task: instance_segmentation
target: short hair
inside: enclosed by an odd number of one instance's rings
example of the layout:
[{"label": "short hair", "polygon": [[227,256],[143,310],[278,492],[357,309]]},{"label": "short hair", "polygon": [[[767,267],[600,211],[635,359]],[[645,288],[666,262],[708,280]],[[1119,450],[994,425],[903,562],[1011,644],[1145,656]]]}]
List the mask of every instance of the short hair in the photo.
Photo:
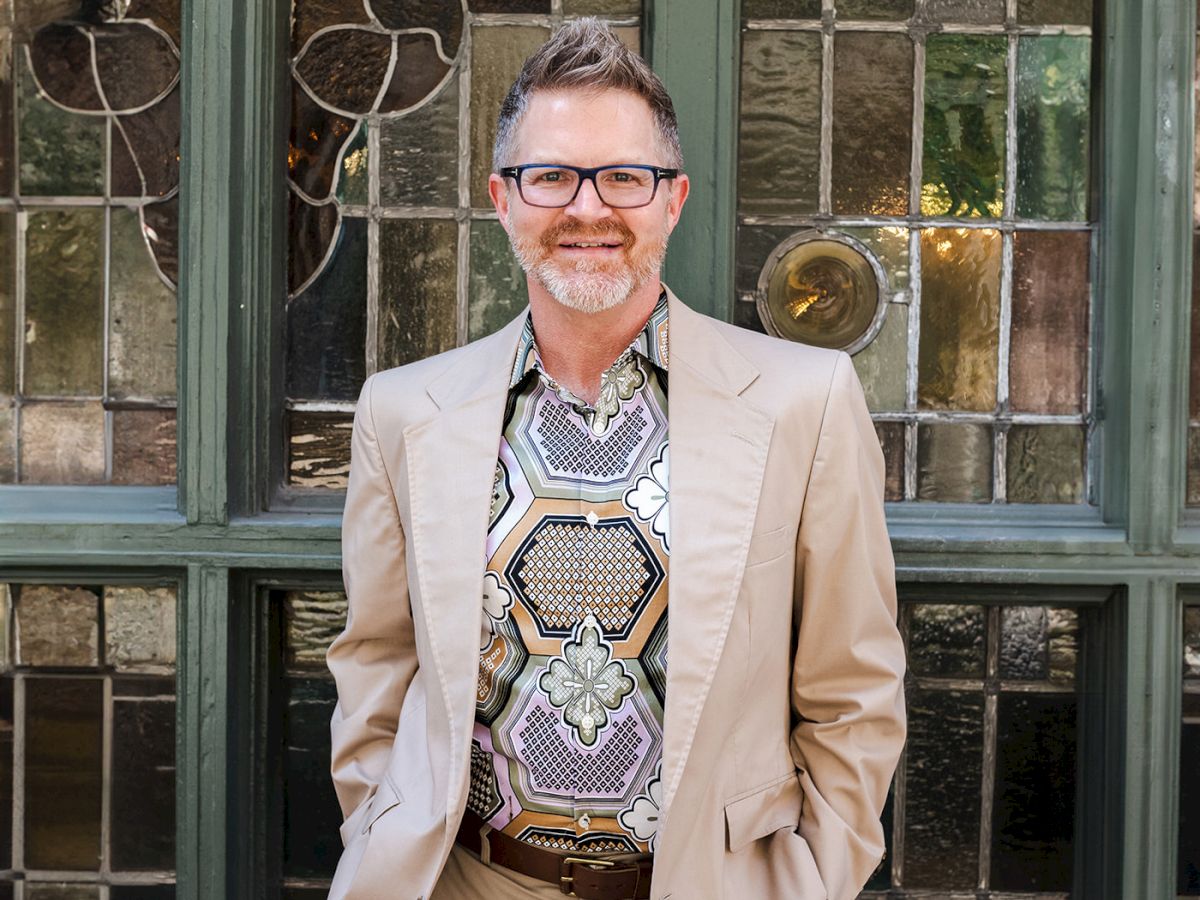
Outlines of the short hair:
[{"label": "short hair", "polygon": [[661,80],[641,57],[626,47],[608,25],[591,16],[567,22],[544,44],[527,59],[501,106],[493,150],[493,172],[512,162],[508,159],[518,126],[527,108],[530,98],[535,92],[569,89],[612,89],[629,91],[643,98],[652,111],[661,144],[667,155],[665,163],[668,167],[681,168],[683,163],[676,116],[671,99]]}]

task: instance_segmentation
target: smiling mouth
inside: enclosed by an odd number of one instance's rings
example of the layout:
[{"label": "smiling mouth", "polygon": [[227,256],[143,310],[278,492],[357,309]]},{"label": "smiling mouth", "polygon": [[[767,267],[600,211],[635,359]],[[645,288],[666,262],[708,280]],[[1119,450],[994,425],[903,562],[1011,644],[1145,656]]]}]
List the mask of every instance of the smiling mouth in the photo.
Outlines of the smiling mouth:
[{"label": "smiling mouth", "polygon": [[561,242],[558,246],[570,249],[617,249],[623,245],[620,243],[588,241],[578,241],[574,242]]}]

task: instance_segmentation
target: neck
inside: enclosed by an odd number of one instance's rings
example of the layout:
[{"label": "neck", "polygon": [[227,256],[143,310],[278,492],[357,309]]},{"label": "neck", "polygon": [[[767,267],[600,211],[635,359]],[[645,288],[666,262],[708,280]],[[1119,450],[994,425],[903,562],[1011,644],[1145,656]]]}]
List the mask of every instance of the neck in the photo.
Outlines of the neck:
[{"label": "neck", "polygon": [[615,307],[598,313],[584,313],[559,304],[534,278],[529,281],[531,315],[542,364],[553,379],[589,404],[594,404],[599,396],[601,375],[629,345],[644,326],[662,291],[658,278],[653,278],[636,290],[627,300]]}]

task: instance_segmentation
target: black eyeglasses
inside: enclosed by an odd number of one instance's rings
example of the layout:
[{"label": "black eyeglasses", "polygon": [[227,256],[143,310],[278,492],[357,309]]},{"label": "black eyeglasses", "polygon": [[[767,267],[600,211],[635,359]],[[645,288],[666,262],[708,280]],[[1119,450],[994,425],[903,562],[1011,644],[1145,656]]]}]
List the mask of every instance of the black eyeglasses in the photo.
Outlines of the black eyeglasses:
[{"label": "black eyeglasses", "polygon": [[559,208],[568,206],[575,198],[584,180],[591,180],[602,203],[611,208],[634,208],[648,205],[654,199],[660,180],[678,177],[679,169],[636,164],[615,165],[587,168],[565,165],[526,164],[500,168],[499,175],[515,179],[521,200],[531,206],[546,208]]}]

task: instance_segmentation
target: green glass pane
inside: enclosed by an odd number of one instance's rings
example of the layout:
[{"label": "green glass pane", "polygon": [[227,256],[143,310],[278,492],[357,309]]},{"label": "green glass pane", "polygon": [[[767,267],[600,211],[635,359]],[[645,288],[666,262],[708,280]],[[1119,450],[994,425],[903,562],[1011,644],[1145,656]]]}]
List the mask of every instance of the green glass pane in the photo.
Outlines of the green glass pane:
[{"label": "green glass pane", "polygon": [[1022,231],[1014,234],[1014,250],[1009,385],[1010,406],[1014,411],[1058,414],[1081,413],[1085,384],[1089,338],[1089,263],[1091,234],[1087,232]]},{"label": "green glass pane", "polygon": [[1016,190],[1018,214],[1029,218],[1082,221],[1087,219],[1089,179],[1090,79],[1090,37],[1057,36],[1021,37],[1018,47],[1017,119],[1018,133]]},{"label": "green glass pane", "polygon": [[1018,0],[1017,20],[1019,24],[1045,25],[1077,25],[1090,26],[1093,22],[1093,0]]},{"label": "green glass pane", "polygon": [[24,394],[31,396],[100,395],[103,385],[103,356],[104,352],[103,241],[104,212],[98,208],[35,212],[28,217],[26,260]]},{"label": "green glass pane", "polygon": [[452,220],[424,220],[390,219],[380,223],[381,282],[378,345],[379,367],[384,368],[408,363],[454,347],[457,339],[456,286],[457,224]]},{"label": "green glass pane", "polygon": [[167,399],[176,397],[177,325],[176,293],[161,280],[143,236],[139,214],[133,210],[117,208],[111,211],[111,251],[109,317],[109,395],[114,398]]},{"label": "green glass pane", "polygon": [[909,288],[910,276],[909,228],[887,226],[878,228],[870,227],[845,227],[838,230],[856,239],[867,246],[874,254],[882,266],[887,277],[887,289],[893,292],[904,292]]},{"label": "green glass pane", "polygon": [[873,411],[899,411],[905,409],[908,353],[908,306],[891,303],[886,306],[884,323],[879,333],[871,343],[852,358],[863,386],[869,408]]},{"label": "green glass pane", "polygon": [[346,488],[349,469],[352,417],[341,414],[292,412],[288,416],[288,484],[298,487],[335,489],[342,490]]},{"label": "green glass pane", "polygon": [[926,0],[926,14],[931,21],[943,23],[974,24],[1002,24],[1005,20],[1005,0]]},{"label": "green glass pane", "polygon": [[526,306],[528,299],[525,274],[513,255],[507,234],[499,222],[491,220],[478,220],[471,223],[471,235],[468,339],[473,340],[498,330]]},{"label": "green glass pane", "polygon": [[821,0],[743,0],[742,7],[742,14],[744,18],[780,18],[803,19],[821,19]]},{"label": "green glass pane", "polygon": [[1003,210],[1007,94],[1006,75],[1006,37],[950,34],[930,34],[926,47],[925,108],[921,212],[925,215],[940,215],[1001,217]]},{"label": "green glass pane", "polygon": [[[458,203],[458,117],[459,89],[457,79],[451,79],[436,98],[426,105],[404,117],[381,120],[380,195],[383,206],[427,206],[456,207]],[[490,167],[490,152],[486,161]]]},{"label": "green glass pane", "polygon": [[16,214],[10,211],[2,211],[0,215],[0,398],[15,393],[16,375],[16,346],[15,341],[16,325],[15,263],[17,247]]},{"label": "green glass pane", "polygon": [[835,8],[838,19],[889,20],[902,20],[913,16],[914,0],[835,0]]},{"label": "green glass pane", "polygon": [[1008,433],[1006,456],[1007,478],[1007,498],[1010,503],[1080,503],[1084,498],[1084,466],[1085,434],[1082,426],[1066,425],[1013,425]]},{"label": "green glass pane", "polygon": [[173,672],[176,659],[176,589],[171,587],[107,586],[103,593],[105,621],[105,662],[120,671]]},{"label": "green glass pane", "polygon": [[927,229],[921,235],[921,262],[922,284],[918,370],[918,403],[921,408],[990,411],[996,407],[999,325],[999,295],[1002,242],[999,232],[989,229]]},{"label": "green glass pane", "polygon": [[493,27],[475,27],[472,31],[470,116],[471,151],[470,170],[470,197],[472,207],[491,208],[487,187],[488,177],[492,170],[492,151],[499,108],[527,57],[548,39],[550,32],[547,28],[520,26],[497,26]]},{"label": "green glass pane", "polygon": [[346,595],[340,591],[288,591],[283,596],[283,607],[286,632],[286,662],[289,670],[314,669],[325,672],[325,654],[332,640],[344,629],[346,622],[347,604]]},{"label": "green glass pane", "polygon": [[783,213],[816,212],[819,201],[821,38],[816,32],[750,31],[743,33],[739,135],[738,206],[743,213]]},{"label": "green glass pane", "polygon": [[906,426],[899,422],[875,422],[875,429],[883,452],[885,465],[885,501],[900,501],[904,499],[905,437]]},{"label": "green glass pane", "polygon": [[17,665],[26,666],[44,666],[93,667],[99,665],[99,604],[97,595],[89,589],[68,586],[26,585],[19,592],[15,609]]},{"label": "green glass pane", "polygon": [[642,0],[562,0],[562,10],[565,15],[600,15],[619,16],[640,15],[642,11]]},{"label": "green glass pane", "polygon": [[16,446],[15,423],[15,409],[0,399],[0,483],[12,483],[16,477]]},{"label": "green glass pane", "polygon": [[918,426],[917,465],[917,499],[945,502],[989,502],[992,497],[993,450],[991,428],[985,425],[965,424],[940,424]]},{"label": "green glass pane", "polygon": [[914,674],[924,676],[983,679],[985,659],[985,609],[980,606],[919,603],[908,605],[909,615],[908,627],[909,635],[908,657],[911,670]]},{"label": "green glass pane", "polygon": [[104,190],[105,120],[101,117],[81,115],[63,110],[38,95],[36,84],[21,55],[17,57],[18,82],[19,176],[20,192],[25,196],[57,196],[102,195]]},{"label": "green glass pane", "polygon": [[834,39],[832,197],[835,214],[907,215],[908,211],[911,160],[914,44],[908,35],[866,32],[839,32]]},{"label": "green glass pane", "polygon": [[105,412],[100,402],[81,403],[26,403],[21,407],[19,420],[20,466],[19,480],[26,483],[61,484],[89,484],[102,483],[106,480],[105,463]]},{"label": "green glass pane", "polygon": [[127,485],[167,485],[176,483],[177,471],[177,427],[175,409],[117,409],[112,412],[112,483]]},{"label": "green glass pane", "polygon": [[337,179],[337,197],[343,204],[354,205],[366,205],[369,201],[368,135],[370,126],[364,122],[343,152]]}]

